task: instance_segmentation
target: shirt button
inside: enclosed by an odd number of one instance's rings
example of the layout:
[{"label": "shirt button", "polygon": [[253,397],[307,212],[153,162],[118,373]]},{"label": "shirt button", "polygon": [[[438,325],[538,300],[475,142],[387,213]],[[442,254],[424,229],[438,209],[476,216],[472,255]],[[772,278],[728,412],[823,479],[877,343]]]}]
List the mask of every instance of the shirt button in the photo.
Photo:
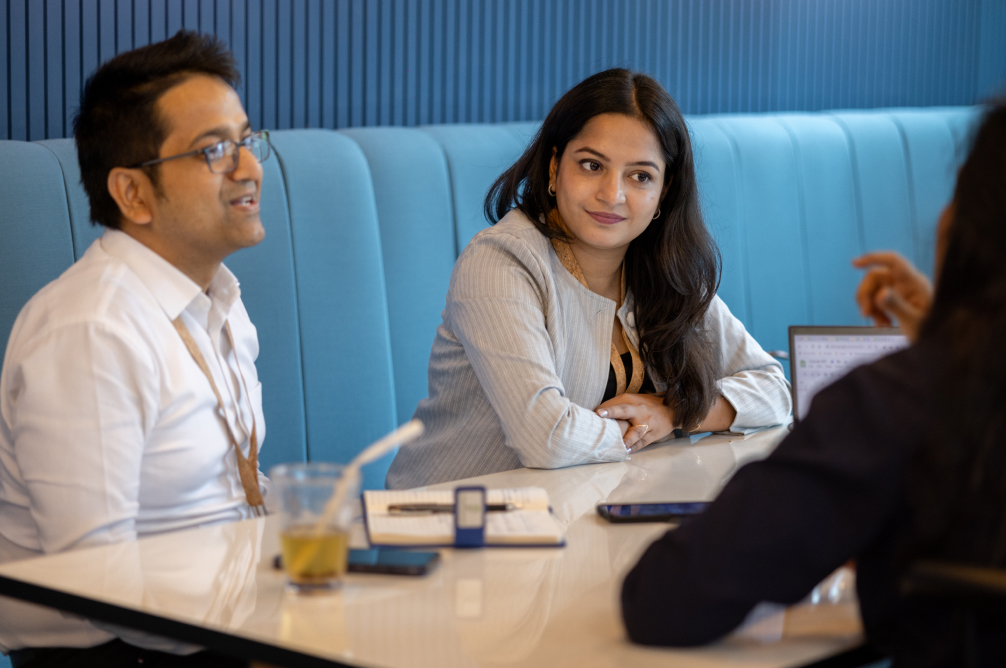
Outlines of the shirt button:
[{"label": "shirt button", "polygon": [[627,315],[626,320],[627,324],[631,327],[635,327],[635,322],[634,313],[631,312]]}]

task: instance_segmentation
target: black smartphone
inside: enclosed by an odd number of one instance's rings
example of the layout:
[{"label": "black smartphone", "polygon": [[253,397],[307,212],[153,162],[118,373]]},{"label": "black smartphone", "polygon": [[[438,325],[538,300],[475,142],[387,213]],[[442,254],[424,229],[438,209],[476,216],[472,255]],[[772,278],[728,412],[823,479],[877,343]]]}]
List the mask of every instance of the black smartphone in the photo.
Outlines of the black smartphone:
[{"label": "black smartphone", "polygon": [[676,521],[702,512],[709,502],[675,502],[671,503],[608,504],[601,504],[597,505],[597,511],[600,516],[612,523],[645,522],[659,522]]},{"label": "black smartphone", "polygon": [[420,576],[426,574],[439,563],[439,554],[435,552],[419,552],[393,549],[374,548],[362,550],[353,549],[349,551],[348,566],[348,572]]},{"label": "black smartphone", "polygon": [[[365,573],[423,576],[439,563],[439,554],[435,552],[418,552],[393,549],[372,548],[359,550],[355,549],[349,550],[348,561],[348,572]],[[273,567],[278,570],[283,570],[282,555],[275,555],[273,562]]]}]

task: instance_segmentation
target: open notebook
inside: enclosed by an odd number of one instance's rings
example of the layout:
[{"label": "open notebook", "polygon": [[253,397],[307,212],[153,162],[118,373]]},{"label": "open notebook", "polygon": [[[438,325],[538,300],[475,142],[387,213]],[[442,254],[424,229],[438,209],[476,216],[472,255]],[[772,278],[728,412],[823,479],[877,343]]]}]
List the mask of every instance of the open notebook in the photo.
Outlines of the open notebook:
[{"label": "open notebook", "polygon": [[[452,546],[455,538],[454,515],[450,513],[411,515],[392,515],[387,508],[393,504],[454,504],[453,490],[431,491],[394,491],[366,490],[363,494],[364,515],[369,541],[373,546]],[[486,493],[488,504],[511,504],[518,509],[504,512],[487,512],[486,517],[485,542],[487,546],[560,546],[564,544],[563,529],[550,512],[547,492],[542,488],[528,487],[512,489],[489,489]]]}]

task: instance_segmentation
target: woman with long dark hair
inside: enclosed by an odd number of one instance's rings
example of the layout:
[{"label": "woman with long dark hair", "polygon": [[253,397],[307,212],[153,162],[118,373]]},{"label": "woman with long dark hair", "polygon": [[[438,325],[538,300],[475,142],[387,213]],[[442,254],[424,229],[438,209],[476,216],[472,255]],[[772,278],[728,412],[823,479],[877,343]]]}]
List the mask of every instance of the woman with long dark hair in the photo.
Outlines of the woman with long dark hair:
[{"label": "woman with long dark hair", "polygon": [[458,259],[451,280],[443,322],[438,329],[429,364],[429,394],[415,412],[427,427],[421,441],[399,452],[388,475],[390,488],[422,485],[527,466],[550,468],[593,462],[620,461],[649,443],[670,437],[676,431],[747,431],[785,421],[790,411],[789,389],[779,364],[765,353],[717,297],[720,256],[701,218],[688,130],[674,101],[652,77],[617,68],[591,76],[566,93],[553,107],[527,151],[491,186],[484,208],[493,226],[476,236]]},{"label": "woman with long dark hair", "polygon": [[857,295],[864,312],[884,322],[893,312],[915,343],[908,349],[855,371],[817,395],[808,415],[769,458],[742,468],[703,515],[653,543],[623,583],[623,614],[630,636],[640,643],[691,646],[713,640],[732,630],[759,601],[798,602],[829,572],[855,558],[860,606],[868,641],[901,666],[962,665],[969,650],[979,666],[1006,664],[1006,630],[1002,608],[974,608],[970,617],[954,602],[908,598],[899,583],[918,560],[948,561],[971,566],[1006,568],[1006,309],[1006,101],[989,107],[959,175],[954,195],[938,226],[936,284],[931,307],[928,282],[901,258],[888,254],[867,255],[856,263],[874,266]]}]

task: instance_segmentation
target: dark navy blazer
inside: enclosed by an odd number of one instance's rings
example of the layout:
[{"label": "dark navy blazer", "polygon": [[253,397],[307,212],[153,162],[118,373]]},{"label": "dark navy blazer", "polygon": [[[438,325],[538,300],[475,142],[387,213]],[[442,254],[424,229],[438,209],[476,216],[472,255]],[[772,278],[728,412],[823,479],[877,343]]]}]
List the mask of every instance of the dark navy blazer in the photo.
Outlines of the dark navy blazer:
[{"label": "dark navy blazer", "polygon": [[905,601],[897,589],[905,569],[912,560],[917,531],[906,496],[910,465],[932,426],[938,392],[933,364],[939,353],[921,344],[854,371],[816,396],[808,415],[767,459],[742,467],[704,514],[652,543],[625,580],[622,592],[623,617],[631,639],[644,644],[684,646],[708,643],[732,631],[760,600],[789,604],[802,600],[819,581],[852,558],[857,561],[857,586],[867,639],[902,665],[939,665],[952,662],[962,636],[959,611]]}]

